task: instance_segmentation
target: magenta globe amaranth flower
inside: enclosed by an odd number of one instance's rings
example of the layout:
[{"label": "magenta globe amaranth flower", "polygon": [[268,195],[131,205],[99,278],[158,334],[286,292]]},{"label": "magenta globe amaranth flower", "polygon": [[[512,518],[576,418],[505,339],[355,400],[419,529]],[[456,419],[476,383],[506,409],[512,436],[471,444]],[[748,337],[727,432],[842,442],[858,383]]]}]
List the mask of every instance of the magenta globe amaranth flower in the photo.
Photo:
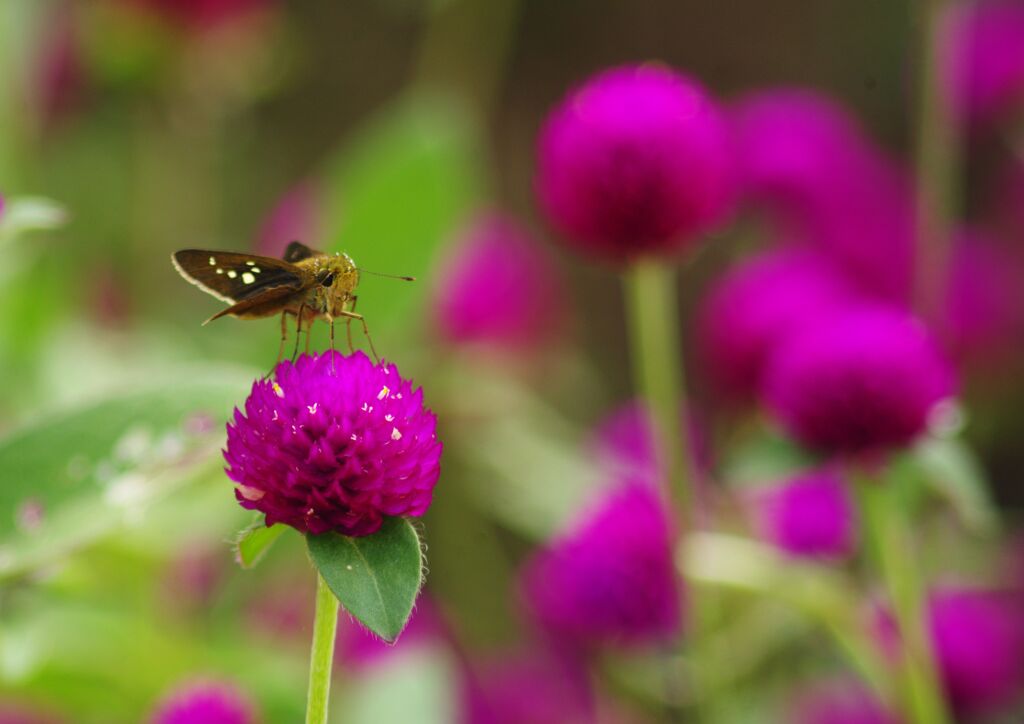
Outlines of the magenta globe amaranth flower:
[{"label": "magenta globe amaranth flower", "polygon": [[856,518],[854,505],[844,480],[832,470],[821,470],[802,474],[759,493],[756,497],[758,525],[763,536],[785,552],[798,557],[842,558],[852,553],[856,540]]},{"label": "magenta globe amaranth flower", "polygon": [[584,646],[603,644],[642,644],[666,639],[679,631],[681,616],[681,592],[673,561],[673,528],[666,505],[654,486],[646,482],[627,481],[606,493],[595,508],[589,511],[566,532],[530,561],[523,574],[523,591],[528,607],[542,627],[557,638]]},{"label": "magenta globe amaranth flower", "polygon": [[767,362],[779,344],[797,329],[849,306],[856,297],[850,286],[824,256],[810,251],[784,249],[767,252],[748,259],[727,273],[714,285],[702,304],[699,324],[702,352],[708,374],[727,395],[739,399],[750,398],[758,392]]},{"label": "magenta globe amaranth flower", "polygon": [[765,383],[766,404],[792,435],[810,448],[833,453],[869,453],[906,445],[924,432],[934,405],[953,394],[953,372],[922,323],[902,312],[879,307],[861,307],[810,326],[791,336],[780,348],[769,365]]},{"label": "magenta globe amaranth flower", "polygon": [[313,535],[331,531],[354,536],[368,535],[378,530],[385,516],[420,516],[427,512],[439,474],[442,445],[435,434],[436,416],[424,406],[422,389],[414,389],[393,364],[373,364],[362,351],[348,356],[333,352],[303,356],[295,363],[283,362],[276,368],[275,379],[256,380],[243,411],[236,409],[233,422],[228,424],[226,456],[228,476],[237,483],[236,496],[243,507],[265,512],[267,525],[281,522]]},{"label": "magenta globe amaranth flower", "polygon": [[951,111],[958,119],[983,123],[1024,108],[1024,5],[1018,0],[989,0],[984,2],[968,2],[949,4],[941,26],[942,55],[940,65],[942,85]]},{"label": "magenta globe amaranth flower", "polygon": [[256,724],[257,720],[252,703],[242,692],[233,685],[217,681],[194,681],[180,686],[163,700],[157,707],[150,719],[151,724]]},{"label": "magenta globe amaranth flower", "polygon": [[436,276],[433,314],[435,326],[443,338],[452,342],[496,345],[508,349],[531,347],[549,340],[555,336],[566,316],[566,304],[557,270],[550,256],[532,240],[527,232],[512,220],[499,215],[489,215],[477,219],[462,235],[443,260]]},{"label": "magenta globe amaranth flower", "polygon": [[677,252],[731,213],[733,194],[733,159],[729,135],[716,103],[696,81],[661,65],[632,65],[606,70],[571,92],[547,119],[539,141],[539,165],[536,186],[543,208],[557,229],[579,250],[614,261],[627,261],[644,256]]},{"label": "magenta globe amaranth flower", "polygon": [[933,592],[929,605],[934,650],[946,691],[956,711],[964,714],[987,712],[1000,708],[1024,692],[1024,610],[1014,597],[980,589],[944,588]]},{"label": "magenta globe amaranth flower", "polygon": [[759,91],[742,99],[731,111],[737,141],[740,184],[744,200],[765,212],[779,233],[826,253],[852,282],[864,292],[891,302],[906,303],[909,297],[914,261],[914,198],[911,185],[898,165],[885,155],[840,104],[819,93],[794,87]]}]

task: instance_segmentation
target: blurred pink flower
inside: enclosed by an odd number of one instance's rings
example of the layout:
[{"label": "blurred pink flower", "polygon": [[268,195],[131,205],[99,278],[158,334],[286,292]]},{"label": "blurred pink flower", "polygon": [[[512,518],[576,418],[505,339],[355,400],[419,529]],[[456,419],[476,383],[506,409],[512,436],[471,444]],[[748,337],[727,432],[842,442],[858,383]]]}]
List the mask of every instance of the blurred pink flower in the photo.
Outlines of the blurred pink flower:
[{"label": "blurred pink flower", "polygon": [[1017,0],[982,0],[948,4],[940,29],[943,54],[940,64],[941,80],[951,112],[962,121],[985,123],[1024,108],[1024,4]]},{"label": "blurred pink flower", "polygon": [[445,339],[457,343],[486,343],[509,349],[533,347],[553,339],[564,325],[567,304],[558,271],[549,254],[535,243],[526,231],[510,218],[495,214],[479,217],[463,234],[442,260],[435,278],[433,313],[435,325]]},{"label": "blurred pink flower", "polygon": [[857,519],[855,506],[845,482],[835,471],[825,469],[801,474],[782,483],[755,492],[753,498],[756,524],[762,536],[785,552],[798,557],[840,559],[849,556],[854,550],[857,534]]},{"label": "blurred pink flower", "polygon": [[274,5],[278,0],[121,0],[186,31],[200,31],[215,30],[232,23],[245,20],[257,13]]},{"label": "blurred pink flower", "polygon": [[733,125],[737,138],[741,188],[746,200],[765,211],[781,236],[807,243],[830,255],[841,271],[865,292],[892,302],[906,303],[910,296],[914,257],[914,203],[911,185],[903,172],[871,140],[841,106],[828,97],[810,90],[786,88],[754,92],[733,107]]},{"label": "blurred pink flower", "polygon": [[936,656],[947,693],[956,711],[962,714],[993,711],[1005,705],[1024,692],[1024,610],[1014,598],[991,591],[963,588],[943,588],[934,592],[930,599],[931,628]]},{"label": "blurred pink flower", "polygon": [[465,685],[462,724],[594,724],[596,713],[585,670],[571,658],[549,655],[539,652],[507,655],[474,665],[468,673]]},{"label": "blurred pink flower", "polygon": [[824,255],[810,251],[785,248],[747,258],[716,281],[703,300],[699,316],[701,351],[707,373],[726,394],[737,399],[750,399],[759,391],[766,366],[773,352],[791,333],[814,320],[827,318],[851,303],[858,295]]},{"label": "blurred pink flower", "polygon": [[670,514],[655,485],[629,480],[605,491],[602,498],[563,533],[530,560],[522,573],[522,589],[527,606],[541,626],[558,640],[585,647],[603,644],[638,645],[667,640],[678,633],[681,623],[681,585],[673,560],[674,529]]},{"label": "blurred pink flower", "polygon": [[88,81],[77,29],[75,12],[72,3],[64,3],[56,6],[49,14],[49,20],[45,23],[35,51],[28,82],[30,105],[34,109],[40,125],[44,130],[52,128],[64,120],[80,107],[84,99]]},{"label": "blurred pink flower", "polygon": [[283,256],[285,249],[290,242],[298,240],[312,247],[317,248],[321,231],[321,211],[316,190],[311,182],[304,182],[294,186],[280,197],[263,220],[257,235],[256,252],[261,255],[279,258]]},{"label": "blurred pink flower", "polygon": [[253,724],[257,721],[253,704],[248,697],[233,685],[225,682],[209,680],[199,680],[179,685],[164,699],[160,702],[150,718],[151,724]]},{"label": "blurred pink flower", "polygon": [[[602,468],[624,474],[628,477],[635,476],[655,484],[660,484],[661,476],[660,463],[655,458],[654,440],[650,428],[650,421],[640,400],[632,400],[621,405],[606,415],[598,424],[591,435],[587,453],[596,460]],[[692,415],[688,419],[681,409],[680,414],[685,429],[688,434],[688,449],[692,461],[699,473],[709,471],[712,466],[711,453],[705,430],[697,418]]]},{"label": "blurred pink flower", "polygon": [[805,446],[824,452],[857,454],[872,453],[909,444],[926,430],[928,419],[936,404],[954,394],[954,372],[923,324],[904,312],[866,305],[806,327],[790,337],[774,355],[765,378],[764,395],[769,409],[790,433]]},{"label": "blurred pink flower", "polygon": [[788,719],[793,724],[897,724],[900,720],[895,714],[886,710],[881,702],[856,679],[833,679],[815,683],[800,693],[791,706],[791,713]]},{"label": "blurred pink flower", "polygon": [[568,243],[582,253],[622,263],[648,255],[670,255],[680,251],[731,214],[733,197],[733,156],[725,123],[714,100],[697,81],[662,65],[646,64],[622,66],[601,72],[571,92],[549,116],[541,132],[536,187],[543,209]]},{"label": "blurred pink flower", "polygon": [[940,331],[953,357],[970,366],[991,367],[1020,352],[1024,341],[1024,296],[1020,293],[1024,285],[1024,263],[994,239],[977,230],[963,229],[955,238],[950,266],[944,314],[940,322]]}]

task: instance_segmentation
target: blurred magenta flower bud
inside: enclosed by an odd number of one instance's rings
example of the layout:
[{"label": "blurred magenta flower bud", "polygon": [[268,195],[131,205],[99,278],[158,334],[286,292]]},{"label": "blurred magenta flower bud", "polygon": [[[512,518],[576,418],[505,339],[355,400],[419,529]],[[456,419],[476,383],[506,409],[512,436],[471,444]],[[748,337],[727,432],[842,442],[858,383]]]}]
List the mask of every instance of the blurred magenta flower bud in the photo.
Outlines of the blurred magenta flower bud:
[{"label": "blurred magenta flower bud", "polygon": [[558,640],[585,647],[603,644],[638,645],[666,640],[679,632],[681,617],[680,582],[673,563],[674,530],[667,507],[656,487],[649,483],[629,480],[605,492],[595,507],[587,511],[564,533],[532,558],[523,572],[522,587],[528,608],[543,628]]},{"label": "blurred magenta flower bud", "polygon": [[247,696],[233,685],[217,681],[194,681],[179,686],[160,702],[150,719],[151,724],[256,724],[257,720],[253,705]]},{"label": "blurred magenta flower bud", "polygon": [[1024,296],[1020,291],[1024,285],[1024,263],[994,239],[977,230],[963,229],[955,238],[949,268],[944,314],[939,324],[942,336],[953,357],[968,366],[990,368],[1008,360],[1021,351],[1024,340]]},{"label": "blurred magenta flower bud", "polygon": [[991,712],[1005,706],[1024,692],[1024,610],[1017,599],[992,591],[964,588],[944,588],[936,591],[930,598],[931,629],[936,657],[947,694],[955,710],[962,715]]},{"label": "blurred magenta flower bud", "polygon": [[315,248],[321,232],[321,209],[316,190],[312,182],[303,182],[294,186],[279,197],[269,212],[263,219],[257,234],[256,253],[281,259],[288,244],[297,240]]},{"label": "blurred magenta flower bud", "polygon": [[948,4],[940,27],[942,50],[940,73],[946,99],[954,116],[962,121],[983,124],[1024,109],[1024,5],[1018,0],[987,0],[979,2],[961,2]]},{"label": "blurred magenta flower bud", "polygon": [[76,25],[75,9],[67,3],[56,6],[49,14],[49,20],[44,26],[35,51],[28,84],[31,105],[42,130],[51,129],[76,111],[82,104],[88,83],[86,69]]},{"label": "blurred magenta flower bud", "polygon": [[825,95],[809,90],[782,88],[751,93],[733,107],[732,117],[738,151],[740,184],[745,201],[764,211],[779,235],[807,243],[832,257],[839,269],[863,291],[889,301],[904,303],[909,299],[914,259],[914,204],[912,188],[902,171],[877,147],[845,109]]},{"label": "blurred magenta flower bud", "polygon": [[798,557],[841,559],[853,554],[857,535],[857,523],[854,503],[844,481],[835,471],[824,469],[801,474],[787,481],[756,492],[754,496],[756,522],[761,535],[786,553]]},{"label": "blurred magenta flower bud", "polygon": [[881,702],[861,683],[853,679],[834,679],[815,683],[799,694],[791,707],[791,714],[787,720],[795,724],[899,724],[900,719],[893,713],[887,711]]},{"label": "blurred magenta flower bud", "polygon": [[856,454],[876,452],[907,445],[924,433],[935,405],[954,394],[953,370],[922,323],[905,313],[881,307],[867,306],[847,311],[807,327],[792,335],[774,355],[766,374],[764,395],[767,405],[784,427],[805,446],[823,452]]},{"label": "blurred magenta flower bud", "polygon": [[547,119],[540,136],[536,186],[542,206],[552,223],[578,251],[617,262],[627,262],[644,256],[673,254],[694,243],[700,235],[723,221],[733,210],[733,156],[729,135],[717,104],[696,81],[665,66],[649,64],[617,67],[600,73],[569,94]]},{"label": "blurred magenta flower bud", "polygon": [[275,4],[276,0],[121,0],[126,4],[134,6],[186,31],[201,31],[214,30],[233,23],[246,20]]},{"label": "blurred magenta flower bud", "polygon": [[[660,483],[663,474],[660,461],[656,459],[655,445],[649,419],[641,400],[632,400],[621,405],[605,416],[598,424],[590,437],[588,453],[602,468],[627,477],[638,477],[656,484]],[[689,416],[681,406],[680,413],[684,429],[688,437],[688,452],[698,474],[710,471],[712,467],[712,456],[705,429],[691,409]]]},{"label": "blurred magenta flower bud", "polygon": [[402,378],[394,364],[375,364],[361,351],[346,357],[336,352],[301,356],[296,363],[282,362],[276,367],[275,378],[255,381],[243,412],[237,409],[229,425],[225,456],[228,476],[236,482],[236,497],[243,507],[265,512],[267,526],[280,522],[313,534],[333,531],[352,536],[370,535],[379,529],[385,516],[421,516],[428,510],[440,472],[441,444],[435,435],[436,416],[424,406],[422,389],[413,389],[411,381]]},{"label": "blurred magenta flower bud", "polygon": [[596,720],[595,706],[584,668],[570,657],[551,655],[536,651],[507,655],[487,661],[475,663],[467,673],[463,695],[463,716],[461,720],[464,724],[593,724]]},{"label": "blurred magenta flower bud", "polygon": [[829,316],[850,305],[857,295],[825,256],[811,251],[788,248],[766,252],[744,260],[715,283],[702,303],[699,319],[701,350],[707,372],[723,392],[736,399],[752,398],[759,391],[767,362],[783,340],[794,331],[818,319]]},{"label": "blurred magenta flower bud", "polygon": [[552,340],[562,328],[566,317],[566,303],[558,271],[551,256],[535,243],[526,231],[511,219],[492,213],[477,219],[447,252],[434,278],[433,305],[434,324],[443,338],[450,342],[466,344],[489,344],[507,349],[530,348]]}]

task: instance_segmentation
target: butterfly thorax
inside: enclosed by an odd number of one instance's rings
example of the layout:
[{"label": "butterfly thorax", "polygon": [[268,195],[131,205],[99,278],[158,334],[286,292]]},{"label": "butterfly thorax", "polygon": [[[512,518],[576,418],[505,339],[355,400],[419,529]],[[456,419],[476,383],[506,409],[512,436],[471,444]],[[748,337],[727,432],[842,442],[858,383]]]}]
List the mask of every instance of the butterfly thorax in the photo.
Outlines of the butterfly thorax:
[{"label": "butterfly thorax", "polygon": [[359,281],[359,272],[353,260],[346,254],[340,253],[332,255],[319,255],[296,262],[296,266],[304,269],[317,281],[309,290],[305,303],[316,313],[331,317],[341,316],[342,312],[350,310],[355,297],[355,291]]}]

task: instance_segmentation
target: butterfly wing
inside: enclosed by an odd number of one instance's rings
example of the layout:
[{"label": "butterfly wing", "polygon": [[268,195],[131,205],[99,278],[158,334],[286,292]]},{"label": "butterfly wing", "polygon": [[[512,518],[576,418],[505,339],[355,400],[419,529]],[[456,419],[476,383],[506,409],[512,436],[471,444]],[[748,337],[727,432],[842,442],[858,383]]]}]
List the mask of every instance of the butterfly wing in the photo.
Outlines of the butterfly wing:
[{"label": "butterfly wing", "polygon": [[176,252],[171,256],[174,266],[186,280],[226,303],[233,304],[254,298],[274,289],[285,288],[294,291],[303,287],[303,272],[291,263],[263,256],[207,250],[187,249]]},{"label": "butterfly wing", "polygon": [[325,256],[324,252],[314,250],[298,241],[292,241],[286,248],[283,257],[284,261],[295,264],[293,263],[317,256]]}]

